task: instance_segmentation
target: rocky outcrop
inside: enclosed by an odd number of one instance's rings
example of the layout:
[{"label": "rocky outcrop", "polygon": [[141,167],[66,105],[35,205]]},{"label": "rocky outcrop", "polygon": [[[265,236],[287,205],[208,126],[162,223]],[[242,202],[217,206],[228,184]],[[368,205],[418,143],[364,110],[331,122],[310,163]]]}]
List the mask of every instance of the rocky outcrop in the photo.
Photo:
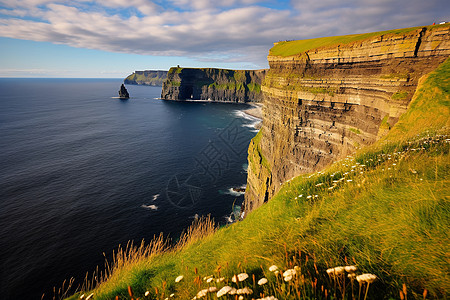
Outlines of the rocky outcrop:
[{"label": "rocky outcrop", "polygon": [[132,74],[127,77],[124,81],[125,84],[148,85],[151,86],[162,86],[163,82],[166,80],[168,71],[154,70],[146,70],[144,71],[136,71]]},{"label": "rocky outcrop", "polygon": [[261,102],[263,97],[261,90],[261,85],[267,70],[235,70],[208,68],[186,68],[174,67],[169,70],[167,79],[164,83],[162,89],[161,98],[167,100],[204,100],[215,101],[238,102]]},{"label": "rocky outcrop", "polygon": [[120,89],[118,93],[119,93],[119,98],[122,99],[129,99],[129,97],[130,97],[128,92],[124,85],[125,84],[122,84]]},{"label": "rocky outcrop", "polygon": [[306,50],[291,56],[268,55],[270,68],[262,86],[264,97],[263,122],[261,131],[252,141],[249,148],[249,163],[247,185],[245,200],[245,210],[250,211],[271,198],[285,181],[301,174],[317,171],[334,161],[354,152],[359,147],[371,144],[387,133],[405,111],[414,93],[420,77],[432,71],[450,55],[450,26],[435,26],[394,33],[375,35],[348,43],[337,44]]}]

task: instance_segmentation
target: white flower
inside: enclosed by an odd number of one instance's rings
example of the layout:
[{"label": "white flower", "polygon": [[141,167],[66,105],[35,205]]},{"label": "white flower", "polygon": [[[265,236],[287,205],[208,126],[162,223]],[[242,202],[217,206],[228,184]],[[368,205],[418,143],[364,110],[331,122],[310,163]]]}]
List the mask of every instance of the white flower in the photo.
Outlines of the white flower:
[{"label": "white flower", "polygon": [[346,272],[350,273],[354,273],[357,269],[357,267],[352,265],[350,266],[345,266],[344,268]]},{"label": "white flower", "polygon": [[89,300],[91,298],[93,298],[91,297],[95,294],[93,293],[90,294],[90,295],[86,297],[86,300]]},{"label": "white flower", "polygon": [[196,298],[201,298],[207,295],[208,289],[204,289],[200,291],[199,291],[196,296]]},{"label": "white flower", "polygon": [[171,298],[175,296],[176,295],[173,293],[168,296]]},{"label": "white flower", "polygon": [[235,288],[232,288],[228,293],[228,294],[233,295],[235,295],[237,291]]},{"label": "white flower", "polygon": [[85,296],[85,294],[82,294],[80,297],[80,299],[83,299]]},{"label": "white flower", "polygon": [[348,276],[348,278],[352,279],[356,278],[356,274],[354,273],[349,273]]},{"label": "white flower", "polygon": [[244,298],[241,294],[241,296],[239,296],[238,300],[244,300]]},{"label": "white flower", "polygon": [[209,278],[205,281],[208,283],[212,282],[214,279],[215,278]]},{"label": "white flower", "polygon": [[148,296],[150,292],[148,291],[146,291],[144,295],[147,296]]},{"label": "white flower", "polygon": [[218,298],[223,296],[230,292],[233,288],[229,286],[225,286],[223,287],[217,292],[217,296]]},{"label": "white flower", "polygon": [[177,277],[176,276],[175,282],[177,282],[177,283],[181,281],[181,279],[182,281],[184,277],[185,276],[181,275]]},{"label": "white flower", "polygon": [[223,277],[216,279],[216,282],[219,283],[224,281],[226,279]]},{"label": "white flower", "polygon": [[260,285],[260,286],[265,284],[269,281],[265,278],[260,278],[262,279],[258,280],[258,285]]},{"label": "white flower", "polygon": [[211,275],[203,277],[203,280],[206,281],[211,278],[213,278],[213,275]]},{"label": "white flower", "polygon": [[309,199],[312,198],[312,197],[313,196],[309,195],[305,198]]},{"label": "white flower", "polygon": [[276,265],[273,265],[269,267],[269,271],[274,272],[279,269],[278,268]]},{"label": "white flower", "polygon": [[236,294],[241,295],[245,295],[243,294],[248,295],[253,293],[253,292],[250,288],[246,287],[245,287],[241,289],[238,289],[236,292]]},{"label": "white flower", "polygon": [[212,293],[217,291],[219,289],[217,287],[213,286],[211,287],[210,287],[206,290],[210,293]]},{"label": "white flower", "polygon": [[278,276],[279,272],[277,269],[274,273],[275,276]]},{"label": "white flower", "polygon": [[295,269],[289,269],[287,270],[283,273],[283,277],[292,276],[296,275],[296,273]]},{"label": "white flower", "polygon": [[373,274],[365,273],[367,274],[358,275],[356,278],[358,282],[365,282],[370,283],[374,282],[377,278],[377,276]]},{"label": "white flower", "polygon": [[244,273],[239,273],[241,274],[235,275],[233,276],[232,281],[236,283],[238,280],[239,282],[243,281],[248,278],[248,274]]},{"label": "white flower", "polygon": [[287,283],[288,281],[292,280],[293,276],[291,275],[287,276],[285,276],[284,279]]},{"label": "white flower", "polygon": [[343,274],[345,269],[343,268],[345,267],[340,266],[339,267],[331,268],[327,269],[326,272],[330,275],[338,275]]}]

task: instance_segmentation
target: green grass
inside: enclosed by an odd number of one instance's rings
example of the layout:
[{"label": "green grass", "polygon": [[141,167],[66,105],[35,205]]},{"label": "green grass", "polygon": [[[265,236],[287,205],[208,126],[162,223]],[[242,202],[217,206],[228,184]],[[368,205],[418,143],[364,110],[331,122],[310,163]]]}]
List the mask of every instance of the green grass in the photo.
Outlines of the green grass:
[{"label": "green grass", "polygon": [[359,129],[355,128],[349,128],[350,131],[356,134],[360,134],[361,132]]},{"label": "green grass", "polygon": [[[275,56],[281,56],[285,57],[299,54],[313,49],[325,47],[334,47],[337,45],[343,45],[372,38],[383,35],[401,35],[415,31],[424,27],[414,27],[412,28],[408,28],[369,33],[340,36],[325,37],[312,39],[289,41],[283,41],[278,43],[271,49],[269,54]],[[433,26],[423,26],[430,30],[444,26],[448,26],[448,23],[443,25]]]},{"label": "green grass", "polygon": [[[99,285],[94,289],[89,285],[70,299],[78,299],[81,293],[89,294],[93,291],[95,299],[130,299],[128,285],[132,288],[134,296],[143,299],[164,299],[174,292],[174,299],[191,299],[203,288],[228,284],[236,288],[249,287],[255,293],[243,299],[257,298],[262,294],[275,296],[279,299],[329,299],[358,297],[359,283],[326,275],[327,268],[350,264],[358,266],[358,273],[373,273],[379,278],[368,288],[368,299],[397,299],[404,285],[409,299],[419,299],[426,288],[429,298],[445,298],[450,288],[449,246],[450,206],[450,175],[449,98],[449,59],[434,72],[421,81],[407,111],[384,139],[372,146],[361,150],[353,156],[337,162],[320,172],[299,176],[286,183],[270,201],[248,215],[243,221],[215,230],[207,218],[194,225],[178,246],[170,247],[161,239],[157,239],[147,246],[133,247],[121,252],[107,269],[106,276],[98,276]],[[297,275],[289,283],[267,270],[274,263],[283,271],[296,265]],[[232,274],[247,272],[251,277],[240,284],[231,283]],[[225,278],[223,282],[207,283],[205,277],[213,274],[215,279]],[[254,283],[263,276],[270,280],[265,286]],[[257,147],[263,137],[261,131],[252,141]],[[179,274],[185,278],[179,283],[173,282]],[[217,299],[211,292],[206,299]],[[236,299],[229,295],[220,299]],[[147,290],[150,296],[143,296]]]}]

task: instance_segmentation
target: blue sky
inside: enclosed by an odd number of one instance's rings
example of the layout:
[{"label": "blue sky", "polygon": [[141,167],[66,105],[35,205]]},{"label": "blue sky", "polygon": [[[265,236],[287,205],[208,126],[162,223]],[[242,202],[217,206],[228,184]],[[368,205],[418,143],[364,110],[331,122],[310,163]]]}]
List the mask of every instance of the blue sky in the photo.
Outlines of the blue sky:
[{"label": "blue sky", "polygon": [[276,41],[358,33],[425,25],[449,20],[450,6],[446,0],[305,0],[299,1],[245,0],[32,0],[0,0],[0,77],[86,77],[123,78],[135,70],[154,69],[166,70],[177,65],[188,67],[212,67],[238,69],[268,68],[266,57],[271,46]]}]

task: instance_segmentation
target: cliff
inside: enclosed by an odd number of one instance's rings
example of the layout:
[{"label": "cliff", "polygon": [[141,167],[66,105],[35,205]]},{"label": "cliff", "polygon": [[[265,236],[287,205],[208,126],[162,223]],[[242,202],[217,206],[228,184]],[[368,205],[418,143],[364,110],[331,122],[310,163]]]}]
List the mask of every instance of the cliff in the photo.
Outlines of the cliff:
[{"label": "cliff", "polygon": [[261,87],[264,95],[263,123],[260,131],[250,144],[247,186],[245,198],[245,211],[250,211],[267,201],[280,189],[281,184],[300,174],[317,171],[329,164],[352,153],[361,146],[370,145],[384,136],[406,110],[421,77],[433,70],[450,55],[450,25],[444,25],[404,29],[385,32],[297,41],[275,43],[268,56],[270,68]]},{"label": "cliff", "polygon": [[162,86],[163,82],[166,80],[168,71],[152,70],[146,70],[144,71],[136,71],[127,77],[124,81],[125,84],[148,85],[153,86]]},{"label": "cliff", "polygon": [[167,79],[163,84],[161,98],[167,100],[201,100],[243,102],[261,102],[263,98],[261,90],[261,85],[267,70],[233,70],[209,68],[186,68],[174,67],[169,70]]}]

